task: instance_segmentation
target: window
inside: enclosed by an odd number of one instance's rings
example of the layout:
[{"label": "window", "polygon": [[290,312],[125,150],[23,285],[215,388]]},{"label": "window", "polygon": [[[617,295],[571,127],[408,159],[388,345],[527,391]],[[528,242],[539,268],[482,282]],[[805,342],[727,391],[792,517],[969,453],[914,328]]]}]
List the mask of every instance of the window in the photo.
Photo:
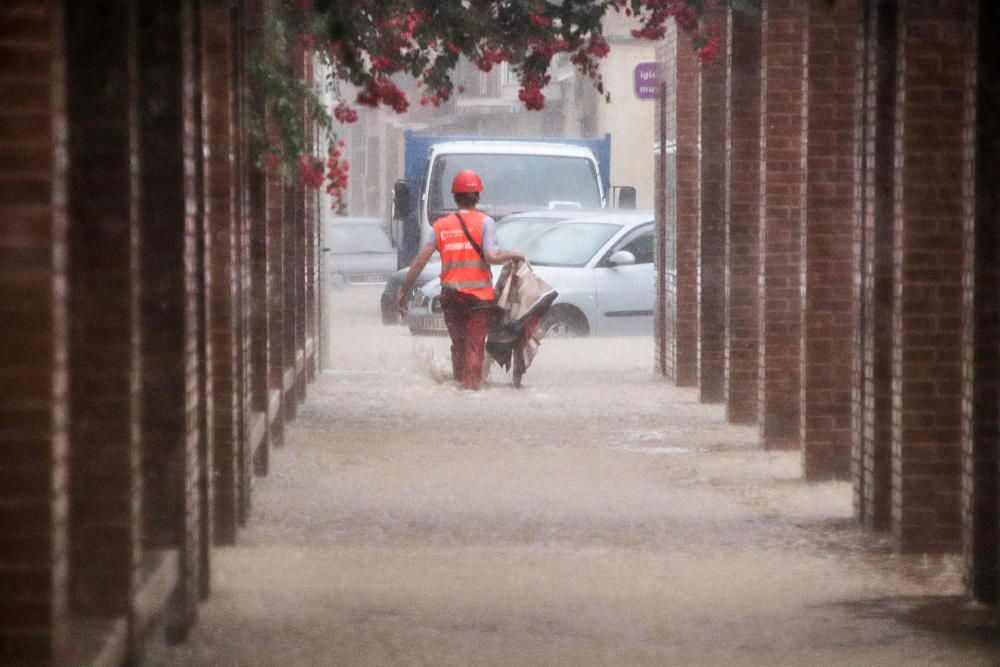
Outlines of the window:
[{"label": "window", "polygon": [[609,240],[621,227],[615,224],[566,222],[555,226],[536,237],[524,248],[524,253],[531,264],[554,266],[584,266]]},{"label": "window", "polygon": [[642,228],[627,238],[611,252],[623,250],[630,252],[636,257],[636,264],[644,264],[653,263],[654,259],[655,245],[655,234],[652,226]]},{"label": "window", "polygon": [[454,210],[453,198],[450,190],[453,178],[460,170],[469,169],[477,172],[485,185],[478,208],[486,213],[549,207],[559,205],[569,207],[598,209],[602,206],[600,186],[593,161],[580,157],[522,154],[516,155],[485,153],[481,154],[450,154],[437,157],[432,167],[428,205],[430,212]]}]

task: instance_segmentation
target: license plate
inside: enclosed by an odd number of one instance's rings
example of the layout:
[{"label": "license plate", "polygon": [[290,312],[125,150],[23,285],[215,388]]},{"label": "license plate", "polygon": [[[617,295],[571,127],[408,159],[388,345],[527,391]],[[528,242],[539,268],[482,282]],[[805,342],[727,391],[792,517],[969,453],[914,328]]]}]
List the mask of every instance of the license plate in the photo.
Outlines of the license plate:
[{"label": "license plate", "polygon": [[446,325],[443,317],[427,316],[421,318],[421,328],[425,330],[446,331]]},{"label": "license plate", "polygon": [[350,283],[354,285],[373,285],[384,284],[386,280],[385,276],[377,274],[355,274],[349,277]]}]

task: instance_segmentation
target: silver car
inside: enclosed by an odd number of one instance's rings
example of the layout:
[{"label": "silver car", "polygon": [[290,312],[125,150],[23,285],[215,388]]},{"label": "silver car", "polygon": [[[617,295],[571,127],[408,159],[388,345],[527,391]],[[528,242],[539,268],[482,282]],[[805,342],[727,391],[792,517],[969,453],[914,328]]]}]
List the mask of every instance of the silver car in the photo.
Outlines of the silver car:
[{"label": "silver car", "polygon": [[[536,273],[560,293],[543,322],[542,328],[548,336],[623,335],[651,335],[653,331],[655,234],[652,213],[619,210],[561,221],[534,237],[521,247]],[[416,292],[409,309],[408,322],[411,332],[418,336],[446,333],[439,300],[440,282],[433,279]]]},{"label": "silver car", "polygon": [[[571,218],[578,217],[586,212],[576,208],[559,208],[520,212],[507,215],[497,221],[497,244],[502,249],[521,249],[534,237],[558,222]],[[408,315],[407,323],[412,333],[431,335],[447,333],[438,301],[433,304],[429,302],[422,307],[419,321]],[[405,269],[390,277],[382,297],[383,323],[393,322],[392,316],[387,314],[386,309],[390,306],[395,313],[395,296],[407,271]],[[415,285],[414,296],[419,297],[421,293],[419,288],[430,282],[437,282],[441,267],[439,256],[435,255],[422,271]]]}]

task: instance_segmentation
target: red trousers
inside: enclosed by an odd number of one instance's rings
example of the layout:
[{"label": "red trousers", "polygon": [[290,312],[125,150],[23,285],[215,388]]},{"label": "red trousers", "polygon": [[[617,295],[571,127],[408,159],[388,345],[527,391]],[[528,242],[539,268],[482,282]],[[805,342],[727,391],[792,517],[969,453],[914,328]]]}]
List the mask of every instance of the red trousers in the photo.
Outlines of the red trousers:
[{"label": "red trousers", "polygon": [[446,324],[451,340],[451,355],[454,378],[466,389],[476,390],[480,386],[484,356],[485,342],[492,316],[493,301],[484,301],[467,294],[446,289],[441,296],[441,304]]}]

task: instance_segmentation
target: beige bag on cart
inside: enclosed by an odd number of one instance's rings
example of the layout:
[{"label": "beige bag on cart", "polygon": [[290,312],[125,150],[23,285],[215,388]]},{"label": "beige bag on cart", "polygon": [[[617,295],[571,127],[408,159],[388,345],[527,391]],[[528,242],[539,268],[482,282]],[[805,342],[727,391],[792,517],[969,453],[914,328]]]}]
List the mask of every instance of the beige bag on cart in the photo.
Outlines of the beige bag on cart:
[{"label": "beige bag on cart", "polygon": [[542,336],[538,324],[558,294],[551,286],[535,274],[527,261],[519,261],[505,266],[498,282],[495,300],[498,315],[487,339],[487,352],[504,368],[513,367],[515,385],[519,387],[520,377],[529,366],[536,355]]}]

